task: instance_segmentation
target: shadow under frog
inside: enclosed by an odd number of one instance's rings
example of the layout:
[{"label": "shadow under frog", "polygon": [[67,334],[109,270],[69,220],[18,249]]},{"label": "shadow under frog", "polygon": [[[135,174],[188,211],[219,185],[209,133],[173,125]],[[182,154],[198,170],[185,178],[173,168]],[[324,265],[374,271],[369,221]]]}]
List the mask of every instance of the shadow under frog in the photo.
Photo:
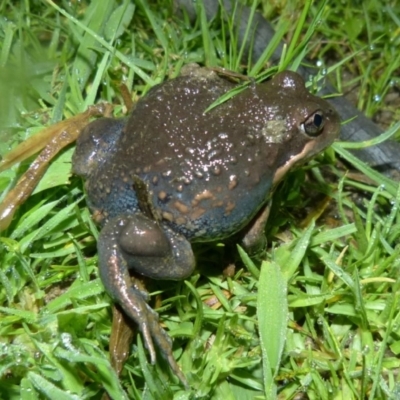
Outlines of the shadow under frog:
[{"label": "shadow under frog", "polygon": [[331,144],[339,132],[340,123],[338,115],[327,102],[308,93],[301,77],[292,72],[281,72],[265,84],[251,85],[222,104],[204,112],[211,104],[237,84],[209,69],[188,65],[179,77],[154,87],[137,103],[128,120],[103,118],[90,123],[79,136],[73,159],[73,171],[86,179],[86,188],[88,203],[96,221],[101,227],[98,245],[100,275],[106,289],[113,299],[139,327],[154,364],[156,345],[180,379],[186,384],[185,378],[174,360],[170,338],[159,324],[157,313],[148,305],[146,293],[131,281],[129,270],[137,274],[156,279],[184,279],[193,272],[196,263],[190,243],[223,240],[245,229],[244,243],[249,246],[263,233],[267,215],[267,206],[272,190],[289,169],[315,155]]}]

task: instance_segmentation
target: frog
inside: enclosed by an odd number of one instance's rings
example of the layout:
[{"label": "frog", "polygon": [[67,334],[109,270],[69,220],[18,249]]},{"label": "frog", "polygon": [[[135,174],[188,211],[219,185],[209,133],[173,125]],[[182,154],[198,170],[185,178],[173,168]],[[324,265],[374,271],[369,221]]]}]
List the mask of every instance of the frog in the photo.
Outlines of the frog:
[{"label": "frog", "polygon": [[155,86],[138,101],[127,119],[101,118],[88,124],[79,135],[72,161],[72,171],[83,178],[88,205],[100,230],[97,245],[100,277],[107,292],[129,318],[136,323],[142,335],[152,363],[156,361],[156,347],[160,351],[176,375],[185,383],[185,378],[172,354],[172,341],[160,324],[158,314],[150,307],[148,294],[131,278],[131,274],[157,280],[184,280],[194,272],[196,263],[192,247],[193,243],[224,241],[241,232],[244,248],[250,248],[264,233],[271,197],[277,185],[291,169],[320,153],[336,139],[340,130],[340,120],[337,113],[328,102],[312,94],[306,89],[304,80],[295,72],[285,70],[263,83],[251,82],[219,104],[212,104],[240,86],[235,77],[204,67],[190,64],[182,69],[180,75]]}]

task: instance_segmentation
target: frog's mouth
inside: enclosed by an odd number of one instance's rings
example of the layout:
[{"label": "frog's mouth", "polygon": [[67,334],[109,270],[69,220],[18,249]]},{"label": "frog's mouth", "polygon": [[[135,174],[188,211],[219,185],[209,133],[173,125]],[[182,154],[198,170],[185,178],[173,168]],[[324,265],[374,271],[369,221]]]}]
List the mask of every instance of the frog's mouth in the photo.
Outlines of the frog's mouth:
[{"label": "frog's mouth", "polygon": [[273,186],[277,185],[283,178],[294,166],[298,166],[305,163],[325,148],[326,146],[320,149],[316,149],[316,143],[313,141],[311,141],[306,144],[301,152],[296,154],[289,158],[289,160],[277,169],[273,181]]}]

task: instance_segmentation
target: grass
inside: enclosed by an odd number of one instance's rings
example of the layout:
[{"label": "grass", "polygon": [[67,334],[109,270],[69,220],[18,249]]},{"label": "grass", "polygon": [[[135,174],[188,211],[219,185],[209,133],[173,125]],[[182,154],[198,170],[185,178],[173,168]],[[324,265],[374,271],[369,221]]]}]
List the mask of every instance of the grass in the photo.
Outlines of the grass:
[{"label": "grass", "polygon": [[[346,152],[340,144],[333,146],[360,173],[348,172],[331,151],[290,174],[276,192],[268,229],[268,252],[251,261],[244,253],[233,276],[222,277],[223,247],[219,244],[195,246],[199,270],[185,282],[153,284],[150,288],[165,327],[174,339],[174,353],[191,384],[191,392],[184,391],[162,360],[151,366],[139,335],[120,379],[111,369],[107,355],[111,325],[111,303],[97,275],[96,239],[98,234],[85,203],[81,179],[69,176],[72,148],[67,149],[53,163],[33,195],[19,208],[9,229],[0,235],[0,399],[100,399],[106,389],[113,398],[155,399],[188,398],[235,399],[274,398],[276,391],[279,399],[395,399],[399,397],[400,340],[399,283],[400,190],[397,183],[368,168]],[[51,2],[22,2],[0,1],[0,155],[4,155],[16,144],[46,126],[84,111],[88,105],[102,100],[113,103],[116,116],[127,115],[119,83],[125,84],[135,100],[153,85],[177,74],[184,63],[193,62],[238,70],[240,50],[226,46],[230,22],[222,30],[216,20],[209,26],[201,16],[193,26],[184,18],[179,20],[161,0],[156,4],[106,1],[103,7],[94,7],[95,2],[58,2],[61,11]],[[361,4],[330,3],[322,8],[306,2],[303,9],[294,1],[263,3],[263,11],[275,24],[279,35],[292,39],[280,66],[298,65],[305,55],[322,67],[333,69],[330,77],[342,92],[356,88],[359,107],[386,126],[400,118],[394,98],[399,84],[399,6],[368,0]],[[0,200],[13,185],[31,159],[0,174]],[[253,73],[272,74],[260,64]]]}]

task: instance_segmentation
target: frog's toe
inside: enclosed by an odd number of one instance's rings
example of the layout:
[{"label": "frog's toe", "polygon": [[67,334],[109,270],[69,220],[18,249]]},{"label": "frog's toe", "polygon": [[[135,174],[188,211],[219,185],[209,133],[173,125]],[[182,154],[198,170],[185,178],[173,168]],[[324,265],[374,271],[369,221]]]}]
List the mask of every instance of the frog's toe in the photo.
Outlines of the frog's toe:
[{"label": "frog's toe", "polygon": [[149,326],[148,318],[144,317],[146,318],[141,318],[142,322],[139,324],[141,333],[142,333],[145,345],[145,346],[149,352],[151,364],[155,365],[156,359],[156,355],[154,346],[152,338],[152,329],[150,329],[150,324]]},{"label": "frog's toe", "polygon": [[165,353],[162,349],[163,355],[167,360],[171,369],[185,387],[186,390],[189,390],[190,387],[187,380],[185,376],[179,367],[171,351],[167,353]]}]

